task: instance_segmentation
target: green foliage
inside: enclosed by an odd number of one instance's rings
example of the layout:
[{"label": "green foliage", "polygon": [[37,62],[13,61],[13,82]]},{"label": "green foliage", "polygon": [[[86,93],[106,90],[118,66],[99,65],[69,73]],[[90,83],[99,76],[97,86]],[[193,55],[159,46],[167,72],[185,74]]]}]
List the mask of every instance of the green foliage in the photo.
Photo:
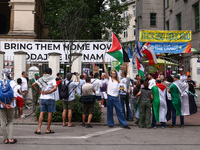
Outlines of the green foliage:
[{"label": "green foliage", "polygon": [[[45,0],[45,6],[46,10],[45,17],[45,23],[50,25],[52,28],[49,36],[53,39],[77,40],[82,39],[102,39],[102,35],[105,35],[106,39],[108,37],[110,30],[116,34],[121,34],[129,25],[129,18],[123,18],[123,12],[128,9],[126,5],[122,6],[118,0],[97,0],[99,1],[91,0]],[[120,0],[123,2],[126,0]]]},{"label": "green foliage", "polygon": [[[79,101],[80,96],[75,95],[77,96],[75,96],[74,105],[74,109],[71,111],[73,112],[72,117],[72,121],[75,122],[81,122],[82,120],[82,109],[83,105]],[[62,101],[56,101],[56,111],[57,112],[53,113],[52,119],[52,122],[62,122],[63,103]],[[101,112],[99,112],[99,108],[98,103],[97,101],[95,104],[95,113],[93,115],[92,122],[100,122],[101,120]],[[35,112],[35,116],[37,119],[38,121],[40,113],[40,108],[39,106]],[[48,114],[46,113],[45,113],[43,122],[47,122],[47,118]],[[68,118],[66,116],[66,122]]]}]

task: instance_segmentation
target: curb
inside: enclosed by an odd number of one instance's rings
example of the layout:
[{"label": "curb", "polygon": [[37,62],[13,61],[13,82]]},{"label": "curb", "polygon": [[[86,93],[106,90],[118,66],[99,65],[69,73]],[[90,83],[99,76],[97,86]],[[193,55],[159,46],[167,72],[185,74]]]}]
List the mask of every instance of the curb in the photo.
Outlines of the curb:
[{"label": "curb", "polygon": [[[17,125],[38,125],[38,122],[15,122],[12,124]],[[97,126],[109,126],[105,123],[97,123],[93,122],[95,123],[91,123],[92,125]],[[58,126],[62,126],[62,122],[55,122],[51,123],[51,125]],[[200,124],[186,124],[183,126],[200,126]],[[73,124],[77,126],[81,126],[81,122],[73,122]],[[139,126],[133,123],[128,123],[128,126]],[[47,125],[47,122],[43,122],[42,125]],[[121,126],[119,124],[115,124],[115,126]],[[168,126],[171,124],[166,124],[166,126]],[[160,125],[155,125],[158,126],[162,126]]]}]

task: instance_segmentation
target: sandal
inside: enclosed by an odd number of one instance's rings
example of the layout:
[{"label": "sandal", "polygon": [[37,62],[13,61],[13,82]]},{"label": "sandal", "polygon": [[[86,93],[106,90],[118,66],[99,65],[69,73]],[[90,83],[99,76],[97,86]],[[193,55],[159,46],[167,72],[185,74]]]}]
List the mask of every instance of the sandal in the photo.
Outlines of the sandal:
[{"label": "sandal", "polygon": [[9,144],[9,140],[7,139],[5,139],[4,142],[4,144]]},{"label": "sandal", "polygon": [[11,139],[12,141],[11,142],[9,141],[10,144],[14,144],[18,141],[15,139]]},{"label": "sandal", "polygon": [[75,125],[74,124],[70,124],[72,125],[67,127],[75,127]]},{"label": "sandal", "polygon": [[42,133],[37,131],[37,130],[33,133],[40,135]]},{"label": "sandal", "polygon": [[49,134],[56,133],[52,130],[48,131],[50,132],[45,132],[45,134]]}]

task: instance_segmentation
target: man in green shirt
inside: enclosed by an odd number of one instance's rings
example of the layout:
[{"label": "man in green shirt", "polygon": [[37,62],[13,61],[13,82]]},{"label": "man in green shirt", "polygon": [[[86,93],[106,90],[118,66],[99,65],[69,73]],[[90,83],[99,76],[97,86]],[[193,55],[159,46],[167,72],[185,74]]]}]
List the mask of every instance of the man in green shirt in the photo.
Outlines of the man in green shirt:
[{"label": "man in green shirt", "polygon": [[[32,92],[33,100],[35,103],[35,108],[34,109],[36,109],[36,107],[38,104],[38,99],[40,95],[37,91],[36,93],[36,91],[32,86]],[[37,73],[35,73],[34,75],[34,79],[33,77],[30,82],[31,82],[31,85],[41,76]],[[37,85],[38,90],[39,88],[39,86]],[[34,111],[35,111],[36,110],[34,110]]]}]

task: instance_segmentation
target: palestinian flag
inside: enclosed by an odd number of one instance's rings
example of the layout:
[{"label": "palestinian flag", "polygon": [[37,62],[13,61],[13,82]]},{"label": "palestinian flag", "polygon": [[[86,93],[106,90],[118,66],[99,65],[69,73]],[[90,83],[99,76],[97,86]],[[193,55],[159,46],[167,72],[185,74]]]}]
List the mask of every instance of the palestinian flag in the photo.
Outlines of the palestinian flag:
[{"label": "palestinian flag", "polygon": [[181,115],[184,116],[194,114],[198,111],[197,110],[196,102],[195,102],[193,94],[192,95],[189,91],[189,93],[185,91],[181,91],[181,88],[180,88],[178,83],[176,82],[174,82],[170,87],[171,97],[172,95],[172,101],[173,105],[177,112],[177,116]]},{"label": "palestinian flag", "polygon": [[107,53],[113,57],[120,62],[119,65],[114,68],[118,71],[120,70],[120,66],[122,65],[123,61],[123,56],[124,58],[122,48],[120,43],[117,38],[114,34],[113,32],[112,34],[112,47],[111,48]]},{"label": "palestinian flag", "polygon": [[166,117],[167,113],[167,109],[166,94],[166,87],[162,84],[156,84],[156,85],[152,87],[153,99],[152,104],[153,102],[153,110],[156,121],[157,122],[165,122],[167,121]]},{"label": "palestinian flag", "polygon": [[155,54],[153,50],[153,47],[148,45],[151,43],[148,42],[144,44],[142,48],[143,49],[142,52],[144,54],[148,57],[149,62],[149,66],[155,64],[157,64],[157,59]]},{"label": "palestinian flag", "polygon": [[144,78],[144,67],[143,66],[137,57],[136,56],[137,63],[138,75]]}]

